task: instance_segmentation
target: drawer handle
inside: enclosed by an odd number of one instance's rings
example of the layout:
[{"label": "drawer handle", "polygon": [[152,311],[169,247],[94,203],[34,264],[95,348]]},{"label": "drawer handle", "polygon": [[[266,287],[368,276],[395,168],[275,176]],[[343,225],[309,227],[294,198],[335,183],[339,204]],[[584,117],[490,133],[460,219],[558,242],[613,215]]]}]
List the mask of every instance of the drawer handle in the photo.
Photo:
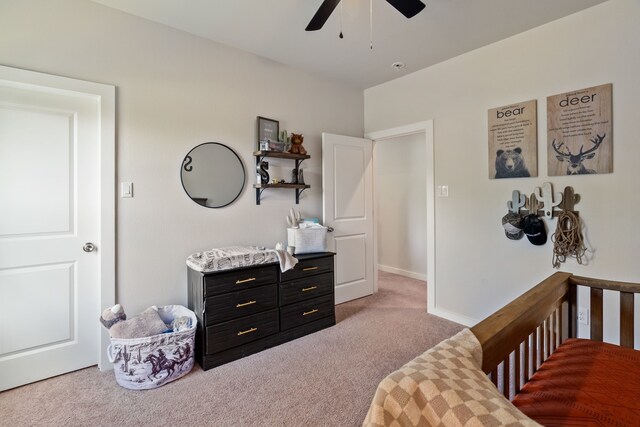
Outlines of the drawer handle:
[{"label": "drawer handle", "polygon": [[251,278],[250,278],[242,280],[238,280],[237,279],[236,284],[240,284],[252,281],[255,281],[256,279],[257,278],[253,277]]},{"label": "drawer handle", "polygon": [[239,336],[250,333],[257,331],[257,328],[252,328],[247,330],[238,332],[237,336],[238,335]]},{"label": "drawer handle", "polygon": [[236,307],[238,308],[254,304],[257,302],[254,300],[252,300],[245,303],[237,304]]},{"label": "drawer handle", "polygon": [[302,292],[304,292],[312,290],[317,289],[317,286],[313,286],[306,288],[302,288]]},{"label": "drawer handle", "polygon": [[306,312],[303,313],[303,316],[309,315],[315,313],[319,311],[318,309],[313,309],[313,310]]},{"label": "drawer handle", "polygon": [[314,266],[316,267],[311,267],[303,268],[303,271],[307,271],[316,270],[320,267]]}]

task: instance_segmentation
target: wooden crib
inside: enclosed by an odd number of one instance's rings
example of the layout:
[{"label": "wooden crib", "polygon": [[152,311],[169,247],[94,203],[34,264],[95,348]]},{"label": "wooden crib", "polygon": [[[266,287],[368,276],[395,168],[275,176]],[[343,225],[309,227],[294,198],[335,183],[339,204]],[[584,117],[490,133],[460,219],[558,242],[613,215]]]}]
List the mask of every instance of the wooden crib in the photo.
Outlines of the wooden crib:
[{"label": "wooden crib", "polygon": [[483,354],[482,367],[506,397],[518,393],[522,386],[558,346],[563,341],[577,336],[577,286],[584,286],[590,288],[590,340],[603,341],[603,290],[617,291],[620,295],[620,346],[633,348],[634,332],[634,293],[640,293],[640,284],[595,279],[577,276],[568,273],[558,272],[549,277],[521,296],[476,325],[471,330],[481,343]]},{"label": "wooden crib", "polygon": [[[640,352],[634,349],[634,294],[640,292],[640,284],[592,279],[559,272],[554,274],[470,329],[466,329],[426,351],[383,379],[377,389],[364,423],[366,427],[432,425],[461,426],[470,424],[479,425],[557,426],[596,425],[637,426],[640,415]],[[603,298],[605,290],[618,292],[620,303],[620,346],[603,343]],[[577,339],[578,286],[590,288],[590,339]]]},{"label": "wooden crib", "polygon": [[[527,415],[546,425],[565,425],[570,416],[587,417],[618,425],[633,425],[638,418],[639,405],[633,401],[626,403],[620,401],[628,397],[630,390],[640,391],[640,373],[637,368],[640,352],[631,350],[634,346],[634,294],[640,292],[640,284],[593,279],[557,272],[471,329],[481,344],[483,357],[482,368],[501,393]],[[603,294],[605,290],[618,292],[619,296],[619,343],[624,349],[608,344],[603,344]],[[578,315],[577,295],[579,286],[588,287],[590,294],[590,341],[566,340],[577,337]],[[605,362],[593,362],[594,357],[573,353],[563,353],[578,346],[589,349],[592,355],[605,354]],[[566,343],[556,355],[551,356],[562,343]],[[566,382],[579,383],[566,388]],[[532,378],[536,382],[525,386]]]}]

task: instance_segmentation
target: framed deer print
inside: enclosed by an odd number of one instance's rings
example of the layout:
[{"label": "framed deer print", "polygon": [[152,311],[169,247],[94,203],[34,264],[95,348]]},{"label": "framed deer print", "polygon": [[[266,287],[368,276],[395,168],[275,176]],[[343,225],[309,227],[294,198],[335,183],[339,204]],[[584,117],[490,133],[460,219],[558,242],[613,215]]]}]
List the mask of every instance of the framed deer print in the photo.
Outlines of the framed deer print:
[{"label": "framed deer print", "polygon": [[555,176],[611,173],[613,169],[613,135],[612,112],[612,83],[547,97],[547,132],[548,176]]},{"label": "framed deer print", "polygon": [[537,171],[537,100],[528,101],[495,108],[488,110],[489,179],[533,177],[538,176]]}]

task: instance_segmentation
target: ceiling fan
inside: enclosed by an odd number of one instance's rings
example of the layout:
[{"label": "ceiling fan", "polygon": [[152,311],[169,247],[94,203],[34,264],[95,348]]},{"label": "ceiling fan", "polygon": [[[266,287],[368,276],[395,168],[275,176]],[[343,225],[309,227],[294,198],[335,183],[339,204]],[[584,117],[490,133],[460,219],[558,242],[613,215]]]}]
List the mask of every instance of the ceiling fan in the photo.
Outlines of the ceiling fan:
[{"label": "ceiling fan", "polygon": [[[315,31],[321,29],[341,0],[324,0],[323,2],[305,29],[305,31]],[[419,0],[386,0],[387,2],[407,18],[411,18],[417,14],[425,8],[425,4]]]}]

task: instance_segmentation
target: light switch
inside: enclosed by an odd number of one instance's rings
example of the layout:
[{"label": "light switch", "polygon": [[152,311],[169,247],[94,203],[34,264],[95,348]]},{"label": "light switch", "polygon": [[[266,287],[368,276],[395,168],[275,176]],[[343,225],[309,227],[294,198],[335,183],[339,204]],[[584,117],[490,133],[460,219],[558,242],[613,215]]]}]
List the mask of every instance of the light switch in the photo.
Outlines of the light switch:
[{"label": "light switch", "polygon": [[131,182],[122,182],[121,185],[121,198],[132,198],[133,196],[133,183]]},{"label": "light switch", "polygon": [[440,185],[438,186],[437,187],[437,192],[436,192],[438,197],[448,197],[449,195],[449,190],[448,185]]}]

